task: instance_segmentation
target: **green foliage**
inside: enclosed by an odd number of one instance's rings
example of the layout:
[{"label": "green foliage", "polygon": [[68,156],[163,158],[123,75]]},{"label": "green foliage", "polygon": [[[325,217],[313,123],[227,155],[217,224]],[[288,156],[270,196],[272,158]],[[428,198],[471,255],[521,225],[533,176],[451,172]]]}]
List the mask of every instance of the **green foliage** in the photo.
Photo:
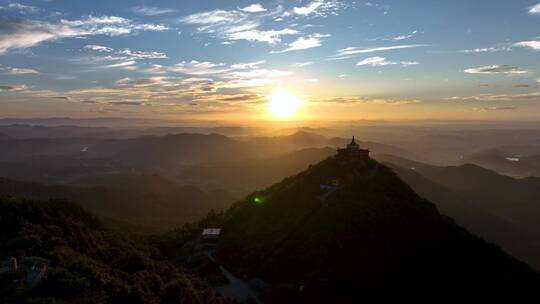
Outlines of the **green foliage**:
[{"label": "green foliage", "polygon": [[[21,260],[25,257],[34,256],[44,258],[49,264],[46,278],[31,290],[1,287],[0,302],[7,303],[222,303],[226,301],[221,298],[202,281],[162,260],[160,252],[145,239],[135,236],[118,234],[105,229],[99,220],[76,205],[65,201],[45,201],[41,202],[24,200],[0,199],[0,258],[5,259],[14,255]],[[12,286],[13,280],[8,280],[8,285]],[[2,276],[3,282],[7,279]]]}]

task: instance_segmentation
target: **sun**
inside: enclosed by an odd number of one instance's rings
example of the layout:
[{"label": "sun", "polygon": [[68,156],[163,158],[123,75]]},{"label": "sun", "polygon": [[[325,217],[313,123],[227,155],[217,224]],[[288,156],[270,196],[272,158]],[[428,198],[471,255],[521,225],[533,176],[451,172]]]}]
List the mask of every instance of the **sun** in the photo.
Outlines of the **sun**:
[{"label": "sun", "polygon": [[288,91],[277,91],[268,96],[269,102],[269,109],[272,115],[275,117],[283,119],[292,117],[296,112],[300,104],[299,100],[292,92]]}]

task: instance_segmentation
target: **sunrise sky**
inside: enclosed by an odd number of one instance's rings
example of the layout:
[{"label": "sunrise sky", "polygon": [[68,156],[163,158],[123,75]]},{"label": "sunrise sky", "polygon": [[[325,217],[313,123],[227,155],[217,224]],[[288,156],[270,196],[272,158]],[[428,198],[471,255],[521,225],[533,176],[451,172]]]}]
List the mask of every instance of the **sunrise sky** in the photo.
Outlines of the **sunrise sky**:
[{"label": "sunrise sky", "polygon": [[[0,1],[0,117],[96,117],[100,116],[230,120],[343,120],[366,119],[483,119],[531,120],[540,118],[540,3],[536,0],[435,1],[431,0],[315,1],[101,1],[74,0]],[[287,108],[291,101],[295,103],[294,109]]]}]

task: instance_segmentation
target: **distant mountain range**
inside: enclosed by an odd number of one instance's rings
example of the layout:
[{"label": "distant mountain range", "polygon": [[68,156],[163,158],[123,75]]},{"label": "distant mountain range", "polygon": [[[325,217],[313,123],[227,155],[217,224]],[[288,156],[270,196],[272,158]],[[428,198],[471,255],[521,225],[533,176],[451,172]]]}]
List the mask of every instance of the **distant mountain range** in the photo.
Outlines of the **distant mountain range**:
[{"label": "distant mountain range", "polygon": [[502,147],[497,149],[491,149],[471,155],[468,159],[464,160],[467,162],[474,163],[479,165],[496,171],[503,174],[511,176],[520,177],[535,176],[540,177],[540,147],[527,149],[524,154],[519,153],[520,149],[506,148]]}]

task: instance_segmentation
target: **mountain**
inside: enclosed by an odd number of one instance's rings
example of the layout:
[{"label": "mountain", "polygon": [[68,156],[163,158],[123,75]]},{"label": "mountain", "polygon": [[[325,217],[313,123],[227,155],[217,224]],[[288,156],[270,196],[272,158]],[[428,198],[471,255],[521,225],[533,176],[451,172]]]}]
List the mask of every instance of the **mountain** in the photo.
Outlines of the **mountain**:
[{"label": "mountain", "polygon": [[253,156],[253,150],[239,142],[222,135],[216,134],[189,134],[180,134],[160,136],[146,136],[120,140],[114,139],[102,141],[94,146],[88,148],[85,155],[86,158],[106,158],[119,161],[123,163],[141,167],[178,165],[188,163],[199,163],[203,162],[207,163],[245,159]]},{"label": "mountain", "polygon": [[220,187],[232,192],[244,195],[262,187],[266,187],[288,176],[299,173],[307,168],[310,164],[314,164],[334,154],[336,149],[328,148],[307,148],[277,156],[258,159],[253,159],[215,164],[207,164],[188,166],[182,167],[182,174],[186,180],[186,182],[193,183],[205,188],[213,188]]},{"label": "mountain", "polygon": [[58,138],[71,138],[75,137],[98,138],[104,138],[115,132],[113,129],[101,127],[88,127],[71,125],[53,126],[32,125],[24,124],[12,124],[10,125],[0,125],[0,132],[8,135],[13,138],[20,139],[47,138],[47,139]]},{"label": "mountain", "polygon": [[389,156],[383,157],[378,157],[404,168],[412,168],[425,177],[457,193],[463,198],[474,203],[479,207],[503,218],[508,221],[534,232],[540,233],[540,224],[537,219],[540,212],[540,206],[537,201],[540,196],[540,178],[532,177],[518,179],[502,175],[490,170],[475,165],[469,164],[458,166],[432,166],[396,157]]},{"label": "mountain", "polygon": [[[350,138],[343,138],[337,137],[329,138],[316,133],[305,131],[299,131],[285,136],[263,137],[254,137],[246,139],[245,142],[259,151],[266,151],[267,153],[280,154],[288,153],[302,149],[315,148],[323,148],[327,147],[336,148],[345,145],[350,142]],[[403,155],[414,158],[414,155],[407,151],[391,145],[372,142],[358,142],[362,147],[370,149],[375,154],[379,153]]]},{"label": "mountain", "polygon": [[540,207],[533,198],[539,195],[540,179],[535,178],[517,179],[502,176],[492,171],[472,165],[449,167],[438,167],[420,163],[389,155],[377,157],[388,165],[420,195],[435,203],[442,213],[455,219],[457,223],[465,227],[474,233],[500,246],[513,255],[527,262],[536,268],[540,270],[540,230],[533,218],[540,213]]},{"label": "mountain", "polygon": [[218,244],[216,255],[219,261],[239,277],[263,279],[271,286],[263,293],[268,303],[357,303],[372,296],[380,298],[398,295],[402,298],[427,298],[427,294],[449,295],[459,297],[472,295],[492,298],[502,295],[534,295],[540,280],[540,275],[525,264],[511,257],[495,246],[471,234],[448,218],[440,214],[434,204],[421,198],[389,168],[372,160],[357,163],[334,157],[323,161],[262,191],[254,193],[231,207],[222,220],[222,235]]},{"label": "mountain", "polygon": [[23,200],[0,199],[0,257],[2,261],[15,257],[19,263],[16,272],[0,273],[0,302],[7,303],[229,303],[225,299],[221,298],[200,279],[162,260],[158,249],[144,239],[126,235],[120,235],[105,229],[98,219],[76,205],[65,201],[50,201],[42,202]]},{"label": "mountain", "polygon": [[37,183],[0,179],[0,194],[32,199],[65,199],[75,202],[103,218],[108,224],[140,233],[154,233],[159,232],[201,219],[211,210],[222,210],[228,207],[234,199],[230,194],[224,191],[210,191],[206,192],[192,186],[181,186],[167,179],[157,176],[135,175],[117,175],[80,181],[81,186],[55,185],[46,185]]},{"label": "mountain", "polygon": [[[536,176],[540,178],[540,152],[537,152],[538,148],[534,149],[532,154],[523,154],[519,153],[520,149],[513,148],[513,149],[508,148],[508,150],[504,149],[489,149],[489,150],[476,153],[464,160],[464,162],[473,163],[509,176],[518,177]],[[509,151],[517,151],[515,152],[507,152]]]}]

